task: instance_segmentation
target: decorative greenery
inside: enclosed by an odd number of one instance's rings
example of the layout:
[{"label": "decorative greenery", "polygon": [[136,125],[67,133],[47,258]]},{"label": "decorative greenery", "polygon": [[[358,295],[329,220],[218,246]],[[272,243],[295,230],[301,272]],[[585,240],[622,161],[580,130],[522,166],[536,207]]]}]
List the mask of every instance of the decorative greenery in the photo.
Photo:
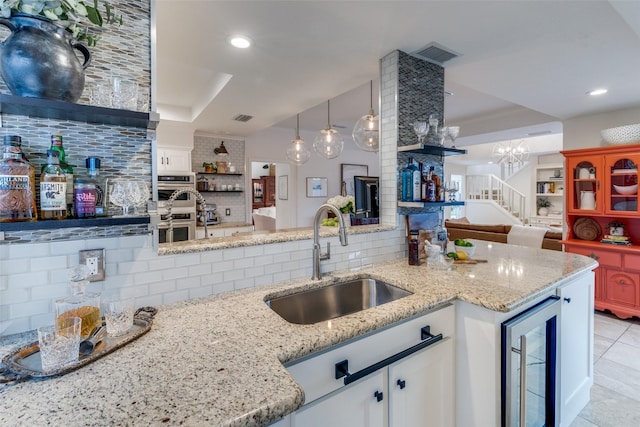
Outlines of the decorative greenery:
[{"label": "decorative greenery", "polygon": [[353,196],[347,195],[349,196],[343,196],[339,195],[331,198],[327,200],[327,204],[331,204],[337,208],[343,213],[356,213],[354,208],[355,204],[355,200]]},{"label": "decorative greenery", "polygon": [[551,203],[549,199],[545,197],[542,197],[537,199],[537,207],[539,208],[543,208],[541,207],[547,208],[551,206]]},{"label": "decorative greenery", "polygon": [[202,167],[206,169],[209,168],[215,171],[217,170],[217,166],[213,163],[209,162],[203,162]]},{"label": "decorative greenery", "polygon": [[[95,46],[100,37],[88,27],[87,19],[92,24],[101,27],[105,24],[115,24],[122,25],[122,15],[118,15],[106,0],[93,0],[93,4],[88,4],[83,0],[0,0],[0,14],[7,19],[13,14],[26,14],[45,18],[72,32],[74,38],[78,41],[85,41],[90,46]],[[103,6],[104,11],[100,12],[100,2]]]}]

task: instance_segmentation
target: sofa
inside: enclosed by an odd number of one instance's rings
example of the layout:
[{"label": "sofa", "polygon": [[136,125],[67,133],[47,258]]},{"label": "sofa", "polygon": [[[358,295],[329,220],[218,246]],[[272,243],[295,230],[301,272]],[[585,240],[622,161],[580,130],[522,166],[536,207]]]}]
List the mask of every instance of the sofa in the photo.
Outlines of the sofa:
[{"label": "sofa", "polygon": [[[507,243],[508,234],[512,226],[503,224],[490,225],[484,224],[473,224],[469,222],[467,218],[459,218],[461,219],[447,220],[445,222],[450,242],[456,239],[475,239],[503,243]],[[542,248],[547,249],[561,251],[563,250],[561,242],[563,232],[549,229],[545,234],[542,243]]]},{"label": "sofa", "polygon": [[253,211],[252,215],[254,226],[254,231],[275,230],[276,228],[276,207],[274,206],[272,207],[260,208]]}]

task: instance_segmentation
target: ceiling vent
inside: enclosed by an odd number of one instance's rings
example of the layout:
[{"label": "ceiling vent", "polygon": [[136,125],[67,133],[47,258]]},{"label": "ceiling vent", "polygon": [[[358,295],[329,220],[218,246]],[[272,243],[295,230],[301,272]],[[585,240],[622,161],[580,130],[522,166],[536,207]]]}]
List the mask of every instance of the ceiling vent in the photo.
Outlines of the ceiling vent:
[{"label": "ceiling vent", "polygon": [[233,119],[233,120],[241,122],[246,122],[252,119],[253,117],[253,116],[241,114],[237,114]]},{"label": "ceiling vent", "polygon": [[442,64],[445,62],[457,57],[461,55],[454,52],[435,42],[430,42],[427,46],[412,53],[415,56],[417,56],[435,63]]}]

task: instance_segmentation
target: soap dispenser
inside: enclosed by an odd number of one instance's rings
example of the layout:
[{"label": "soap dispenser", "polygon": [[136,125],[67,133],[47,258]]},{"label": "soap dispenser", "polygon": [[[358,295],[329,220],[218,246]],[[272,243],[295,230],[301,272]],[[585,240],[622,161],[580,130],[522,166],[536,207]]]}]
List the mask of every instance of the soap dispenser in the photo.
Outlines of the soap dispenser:
[{"label": "soap dispenser", "polygon": [[54,301],[54,312],[56,325],[62,319],[70,317],[79,317],[82,319],[81,334],[81,339],[86,339],[94,329],[102,324],[102,320],[100,306],[100,293],[94,293],[86,292],[86,287],[88,284],[89,271],[87,266],[81,264],[68,270],[69,289],[71,293],[71,296]]}]

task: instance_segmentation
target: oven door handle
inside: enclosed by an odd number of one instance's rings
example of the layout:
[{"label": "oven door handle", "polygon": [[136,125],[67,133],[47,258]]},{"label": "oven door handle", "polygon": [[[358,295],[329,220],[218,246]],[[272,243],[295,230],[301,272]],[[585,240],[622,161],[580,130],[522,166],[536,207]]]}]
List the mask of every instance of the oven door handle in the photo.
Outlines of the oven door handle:
[{"label": "oven door handle", "polygon": [[372,373],[397,361],[427,347],[443,339],[442,333],[435,335],[430,334],[428,325],[421,330],[423,337],[428,336],[429,338],[420,343],[406,349],[387,358],[373,364],[363,369],[352,374],[348,372],[348,358],[335,364],[335,380],[344,377],[344,384],[347,385],[356,381]]}]

